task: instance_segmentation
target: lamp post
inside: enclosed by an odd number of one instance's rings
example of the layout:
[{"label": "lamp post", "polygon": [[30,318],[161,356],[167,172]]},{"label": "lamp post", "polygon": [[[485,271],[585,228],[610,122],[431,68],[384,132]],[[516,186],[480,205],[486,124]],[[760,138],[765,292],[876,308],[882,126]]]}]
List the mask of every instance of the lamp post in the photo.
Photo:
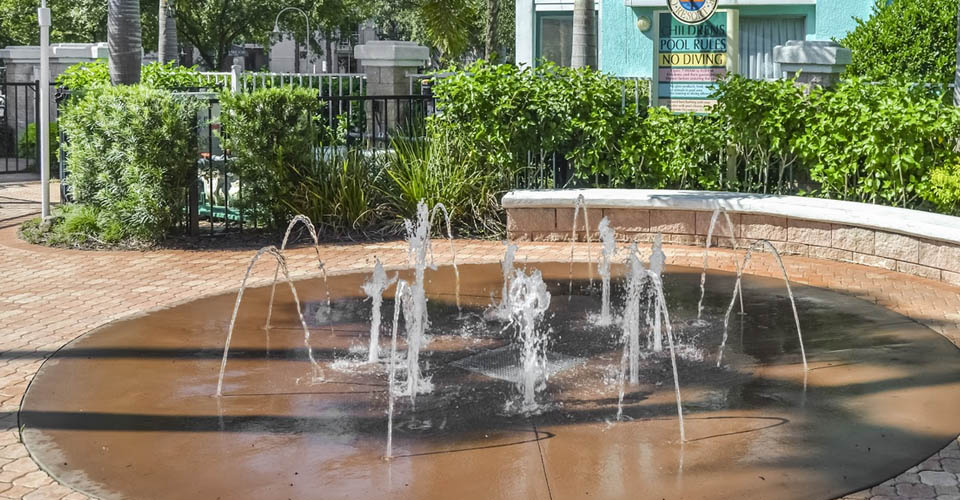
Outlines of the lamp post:
[{"label": "lamp post", "polygon": [[[291,10],[299,12],[305,18],[306,24],[306,44],[307,64],[311,65],[311,57],[310,40],[311,34],[308,15],[302,10],[296,7],[286,7],[279,12],[276,17],[273,33],[280,33],[279,25],[278,24],[280,16],[285,12]],[[315,73],[315,64],[310,67],[314,70],[311,72]],[[295,56],[299,57],[299,53]]]},{"label": "lamp post", "polygon": [[50,216],[49,167],[50,160],[49,155],[49,146],[50,142],[49,131],[50,79],[49,58],[49,34],[51,23],[50,9],[46,7],[46,0],[42,0],[41,6],[38,10],[38,22],[40,29],[40,119],[39,139],[40,155],[41,185],[42,190],[41,197],[41,215],[45,218]]}]

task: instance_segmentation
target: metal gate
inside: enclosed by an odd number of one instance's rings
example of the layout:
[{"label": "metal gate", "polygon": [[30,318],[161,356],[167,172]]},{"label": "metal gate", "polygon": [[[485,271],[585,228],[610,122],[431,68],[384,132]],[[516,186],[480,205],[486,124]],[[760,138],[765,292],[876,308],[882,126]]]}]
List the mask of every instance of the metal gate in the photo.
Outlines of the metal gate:
[{"label": "metal gate", "polygon": [[0,81],[0,174],[27,172],[36,172],[39,167],[39,152],[37,132],[40,113],[40,103],[39,82],[12,83]]}]

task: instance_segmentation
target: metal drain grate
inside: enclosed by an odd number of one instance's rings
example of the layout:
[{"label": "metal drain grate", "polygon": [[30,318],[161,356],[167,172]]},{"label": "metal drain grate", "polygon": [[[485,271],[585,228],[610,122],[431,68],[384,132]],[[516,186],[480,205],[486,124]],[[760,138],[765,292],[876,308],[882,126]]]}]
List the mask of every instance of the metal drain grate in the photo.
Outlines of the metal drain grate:
[{"label": "metal drain grate", "polygon": [[[521,348],[520,344],[511,344],[452,362],[454,366],[492,378],[512,382],[520,381]],[[545,374],[549,378],[556,374],[569,369],[583,362],[584,359],[547,351],[546,356],[547,360]]]}]

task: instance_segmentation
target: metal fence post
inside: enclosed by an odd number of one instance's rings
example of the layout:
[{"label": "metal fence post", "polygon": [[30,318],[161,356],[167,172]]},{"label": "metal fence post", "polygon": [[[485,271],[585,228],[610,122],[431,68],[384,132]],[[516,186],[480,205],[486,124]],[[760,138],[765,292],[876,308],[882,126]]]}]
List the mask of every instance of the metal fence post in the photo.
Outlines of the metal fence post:
[{"label": "metal fence post", "polygon": [[231,92],[235,93],[239,93],[241,90],[241,82],[242,68],[238,65],[232,65],[231,70],[231,83],[230,81]]}]

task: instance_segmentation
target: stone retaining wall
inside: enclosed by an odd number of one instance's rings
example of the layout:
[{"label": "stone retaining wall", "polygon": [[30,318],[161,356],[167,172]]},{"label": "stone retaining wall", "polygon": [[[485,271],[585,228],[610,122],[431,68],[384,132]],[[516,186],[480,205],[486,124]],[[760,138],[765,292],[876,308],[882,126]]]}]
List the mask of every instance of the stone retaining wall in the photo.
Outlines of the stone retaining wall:
[{"label": "stone retaining wall", "polygon": [[[817,220],[751,213],[737,213],[732,210],[729,214],[740,248],[762,239],[769,240],[782,253],[866,265],[960,285],[960,244],[952,242],[866,227]],[[659,208],[588,208],[592,242],[597,240],[596,227],[602,217],[608,217],[620,241],[650,242],[660,232],[666,244],[704,246],[713,212]],[[572,237],[574,208],[512,206],[505,202],[508,217],[507,228],[509,238],[518,241],[569,241]],[[712,246],[730,247],[729,230],[722,214],[714,230]],[[577,240],[585,240],[582,213],[578,219]],[[903,209],[904,216],[922,213]]]}]

